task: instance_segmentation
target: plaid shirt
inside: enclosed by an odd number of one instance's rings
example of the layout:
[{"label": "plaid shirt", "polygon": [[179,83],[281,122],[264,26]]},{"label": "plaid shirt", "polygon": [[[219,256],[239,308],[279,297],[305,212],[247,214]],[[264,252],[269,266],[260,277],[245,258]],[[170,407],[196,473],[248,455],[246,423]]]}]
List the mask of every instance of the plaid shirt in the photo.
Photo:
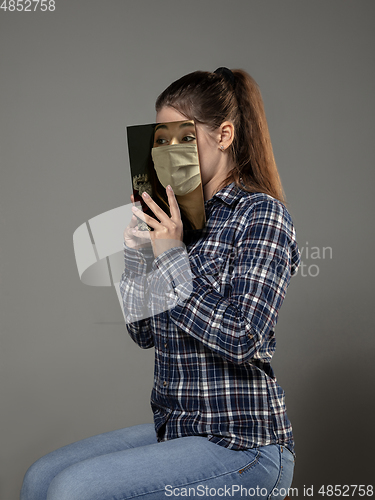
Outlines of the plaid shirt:
[{"label": "plaid shirt", "polygon": [[[280,308],[292,275],[297,272],[300,258],[291,217],[282,203],[263,193],[247,193],[230,183],[205,203],[207,226],[199,236],[187,242],[186,249],[180,247],[166,251],[150,263],[151,254],[125,248],[125,270],[120,284],[128,330],[133,340],[142,348],[155,347],[155,371],[151,402],[158,441],[193,435],[204,436],[215,443],[236,450],[279,443],[294,452],[292,428],[286,413],[284,392],[278,384],[270,364],[276,345],[274,330]],[[146,287],[154,288],[155,295],[163,295],[168,304],[141,318],[140,302],[145,301]],[[158,292],[156,283],[164,283]]]}]

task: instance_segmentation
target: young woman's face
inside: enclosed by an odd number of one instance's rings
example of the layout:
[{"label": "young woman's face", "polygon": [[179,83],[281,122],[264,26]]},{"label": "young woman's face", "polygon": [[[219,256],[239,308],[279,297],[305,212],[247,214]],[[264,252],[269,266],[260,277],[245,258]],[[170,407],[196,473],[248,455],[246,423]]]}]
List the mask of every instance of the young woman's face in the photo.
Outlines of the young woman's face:
[{"label": "young woman's face", "polygon": [[[187,117],[172,107],[164,107],[156,114],[156,122],[162,125],[155,128],[154,148],[166,144],[180,143],[180,141],[193,144],[196,142],[198,147],[202,184],[204,185],[212,179],[216,175],[217,159],[220,155],[215,134],[210,131],[208,127],[202,124],[197,124],[194,131],[194,122],[187,119]],[[169,122],[180,122],[184,120],[184,123],[174,125]],[[176,142],[166,142],[168,139]],[[164,128],[167,124],[168,128]]]}]

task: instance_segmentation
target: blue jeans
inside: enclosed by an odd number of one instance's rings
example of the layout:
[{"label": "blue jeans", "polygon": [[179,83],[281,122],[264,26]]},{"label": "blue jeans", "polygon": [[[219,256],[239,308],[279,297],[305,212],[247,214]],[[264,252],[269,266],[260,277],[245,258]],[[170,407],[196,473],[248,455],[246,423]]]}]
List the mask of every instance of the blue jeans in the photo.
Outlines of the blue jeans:
[{"label": "blue jeans", "polygon": [[203,437],[195,436],[179,438],[164,442],[157,443],[153,424],[145,424],[106,433],[71,444],[55,451],[38,460],[26,473],[21,493],[21,500],[123,500],[127,499],[158,500],[185,496],[207,498],[217,498],[221,497],[240,498],[244,497],[268,499],[284,499],[292,481],[294,462],[293,454],[283,446],[272,445],[241,451],[234,451],[213,443]]}]

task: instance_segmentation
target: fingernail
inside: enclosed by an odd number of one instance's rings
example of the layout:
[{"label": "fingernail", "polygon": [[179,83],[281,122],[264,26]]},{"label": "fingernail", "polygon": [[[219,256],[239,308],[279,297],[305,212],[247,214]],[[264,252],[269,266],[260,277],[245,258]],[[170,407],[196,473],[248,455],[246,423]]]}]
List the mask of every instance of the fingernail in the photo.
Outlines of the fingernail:
[{"label": "fingernail", "polygon": [[145,191],[142,195],[142,197],[146,199],[150,197]]},{"label": "fingernail", "polygon": [[167,189],[172,192],[173,192],[173,190],[171,186],[169,185],[168,184]]}]

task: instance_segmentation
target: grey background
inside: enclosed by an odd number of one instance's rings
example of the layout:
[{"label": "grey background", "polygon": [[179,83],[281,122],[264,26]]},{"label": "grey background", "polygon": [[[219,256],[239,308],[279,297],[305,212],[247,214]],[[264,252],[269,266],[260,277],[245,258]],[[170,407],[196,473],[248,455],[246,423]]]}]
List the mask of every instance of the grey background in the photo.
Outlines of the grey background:
[{"label": "grey background", "polygon": [[278,349],[274,365],[280,382],[286,392],[288,411],[295,432],[297,459],[294,484],[303,498],[303,486],[327,484],[369,484],[373,481],[374,355],[373,297],[374,213],[374,2],[338,0],[198,1],[56,0],[56,12],[0,12],[1,67],[0,72],[1,180],[0,184],[1,250],[1,394],[0,499],[16,500],[24,472],[33,461],[62,445],[98,433],[152,420],[148,402],[152,379],[153,351],[142,351],[128,338],[114,288],[87,287],[78,280],[71,235],[80,224],[97,215],[128,202],[131,188],[126,141],[126,126],[155,121],[154,102],[158,94],[173,80],[195,69],[213,70],[222,65],[245,68],[258,82],[262,90],[276,158],[301,247],[332,247],[332,258],[311,259],[303,255],[305,266],[319,265],[317,277],[297,275],[292,281],[277,327]]}]

